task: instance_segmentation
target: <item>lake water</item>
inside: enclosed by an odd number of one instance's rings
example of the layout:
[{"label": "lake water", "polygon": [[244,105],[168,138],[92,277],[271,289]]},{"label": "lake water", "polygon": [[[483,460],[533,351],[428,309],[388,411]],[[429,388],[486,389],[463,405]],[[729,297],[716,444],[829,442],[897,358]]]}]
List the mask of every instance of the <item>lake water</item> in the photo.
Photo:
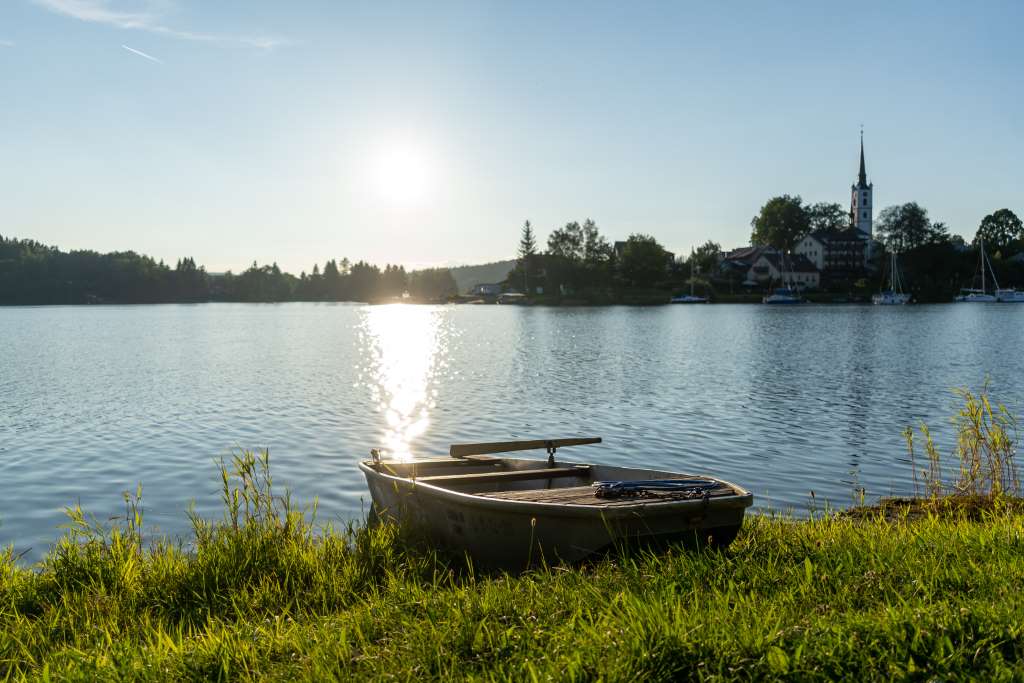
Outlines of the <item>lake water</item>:
[{"label": "lake water", "polygon": [[857,487],[865,487],[868,499],[911,489],[901,429],[926,419],[948,453],[956,386],[978,387],[990,375],[993,394],[1018,413],[1024,398],[1024,306],[993,305],[776,307],[747,305],[585,308],[316,304],[244,305],[208,304],[176,306],[0,308],[0,541],[36,560],[60,533],[64,506],[78,503],[101,520],[123,513],[122,492],[142,483],[147,525],[169,534],[187,533],[186,509],[192,500],[201,515],[219,516],[217,459],[238,447],[269,447],[276,485],[289,487],[300,502],[318,498],[320,521],[353,520],[365,511],[369,497],[355,463],[376,445],[411,457],[444,454],[451,443],[594,434],[606,443],[572,450],[581,459],[715,474],[749,487],[761,508],[807,510],[810,491],[837,506],[850,505]]}]

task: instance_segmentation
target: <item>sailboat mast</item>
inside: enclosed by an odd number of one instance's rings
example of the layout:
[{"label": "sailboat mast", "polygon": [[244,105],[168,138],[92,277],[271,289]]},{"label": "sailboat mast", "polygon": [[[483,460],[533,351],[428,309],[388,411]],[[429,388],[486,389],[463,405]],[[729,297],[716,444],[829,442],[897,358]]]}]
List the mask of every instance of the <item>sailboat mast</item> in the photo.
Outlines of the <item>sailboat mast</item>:
[{"label": "sailboat mast", "polygon": [[985,269],[986,261],[983,238],[979,239],[980,253],[981,264],[982,286],[982,293],[986,293],[986,267]]},{"label": "sailboat mast", "polygon": [[694,296],[694,251],[691,247],[691,275],[690,279],[691,289],[691,297]]}]

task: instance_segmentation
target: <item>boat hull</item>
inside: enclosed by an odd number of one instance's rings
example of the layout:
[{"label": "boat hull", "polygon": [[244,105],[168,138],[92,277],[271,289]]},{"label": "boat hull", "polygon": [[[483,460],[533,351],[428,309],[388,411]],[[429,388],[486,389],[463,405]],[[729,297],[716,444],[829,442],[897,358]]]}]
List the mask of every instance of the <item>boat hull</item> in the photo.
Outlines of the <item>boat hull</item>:
[{"label": "boat hull", "polygon": [[[631,505],[601,504],[571,505],[502,499],[456,491],[378,472],[369,461],[359,464],[366,477],[378,518],[395,521],[451,551],[468,554],[477,567],[517,571],[541,563],[573,563],[622,545],[659,545],[676,542],[725,546],[734,538],[742,524],[746,508],[752,504],[752,494],[730,484],[739,493],[724,498],[642,502]],[[675,473],[597,466],[593,466],[592,479],[681,477]]]},{"label": "boat hull", "polygon": [[1024,303],[1024,291],[1008,290],[998,290],[996,293],[996,298],[999,303]]},{"label": "boat hull", "polygon": [[910,299],[910,295],[908,294],[889,292],[886,292],[874,295],[871,302],[875,305],[904,305],[909,303]]}]

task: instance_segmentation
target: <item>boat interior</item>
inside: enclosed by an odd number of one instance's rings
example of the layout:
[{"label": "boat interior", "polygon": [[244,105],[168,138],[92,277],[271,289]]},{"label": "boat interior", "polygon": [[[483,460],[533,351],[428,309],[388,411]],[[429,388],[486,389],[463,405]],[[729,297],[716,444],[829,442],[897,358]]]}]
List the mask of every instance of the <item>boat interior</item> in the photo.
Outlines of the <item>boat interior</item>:
[{"label": "boat interior", "polygon": [[[501,457],[476,452],[483,449],[466,448],[472,452],[460,451],[460,446],[452,446],[453,457],[406,460],[390,460],[377,457],[364,461],[365,465],[381,473],[464,493],[486,497],[521,501],[584,505],[618,506],[634,504],[640,500],[644,502],[678,500],[694,497],[679,491],[648,491],[615,499],[596,496],[593,484],[599,481],[625,481],[689,479],[692,475],[645,469],[574,463],[554,459],[554,448],[549,448],[549,458],[545,460]],[[706,493],[710,498],[741,494],[726,483],[714,480],[718,485]],[[499,444],[476,444],[493,448]],[[510,442],[530,445],[537,442]],[[559,443],[567,440],[540,443]]]}]

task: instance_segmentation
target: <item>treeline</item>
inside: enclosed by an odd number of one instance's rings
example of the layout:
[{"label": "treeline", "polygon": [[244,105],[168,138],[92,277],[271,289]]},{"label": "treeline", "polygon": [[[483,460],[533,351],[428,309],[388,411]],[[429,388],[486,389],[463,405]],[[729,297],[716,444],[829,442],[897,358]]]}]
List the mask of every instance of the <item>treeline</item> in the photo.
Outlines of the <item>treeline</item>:
[{"label": "treeline", "polygon": [[545,251],[539,249],[530,220],[524,223],[521,232],[516,265],[507,276],[506,285],[510,289],[530,294],[551,297],[584,297],[591,300],[618,296],[627,290],[641,290],[664,287],[671,279],[675,265],[673,257],[653,236],[633,233],[623,242],[612,244],[600,232],[595,222],[587,218],[583,223],[573,221],[549,234]]},{"label": "treeline", "polygon": [[386,301],[408,296],[418,301],[443,301],[457,293],[455,282],[448,269],[431,269],[408,272],[401,266],[387,265],[383,268],[361,261],[352,264],[346,259],[327,261],[322,269],[315,264],[310,272],[296,276],[281,270],[276,263],[261,266],[255,262],[242,273],[210,274],[190,257],[179,260],[174,267],[131,251],[103,254],[86,250],[65,252],[35,241],[0,236],[0,304],[164,303],[183,302]]}]

